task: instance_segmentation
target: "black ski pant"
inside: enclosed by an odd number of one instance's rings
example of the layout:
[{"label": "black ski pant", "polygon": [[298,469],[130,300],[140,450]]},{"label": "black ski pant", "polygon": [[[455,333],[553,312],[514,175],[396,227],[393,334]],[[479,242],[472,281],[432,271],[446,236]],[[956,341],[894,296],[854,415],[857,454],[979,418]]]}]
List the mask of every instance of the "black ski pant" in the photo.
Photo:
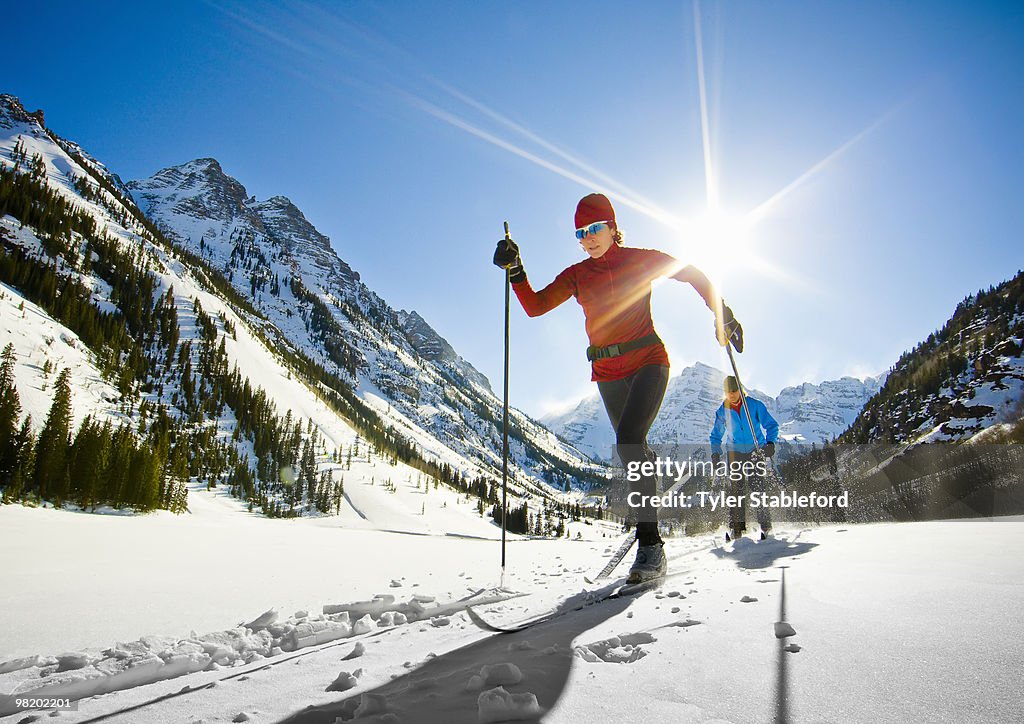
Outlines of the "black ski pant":
[{"label": "black ski pant", "polygon": [[[731,495],[740,497],[741,505],[730,507],[730,528],[737,533],[741,533],[746,530],[746,523],[748,506],[749,492],[766,492],[766,482],[765,477],[755,472],[746,475],[734,479],[730,474]],[[743,452],[730,450],[727,454],[730,469],[730,473],[746,463],[752,463],[758,461],[752,452]],[[759,527],[763,530],[769,530],[772,524],[771,515],[771,509],[762,505],[756,508],[756,516]],[[745,470],[751,470],[749,464]]]},{"label": "black ski pant", "polygon": [[[598,382],[598,388],[616,436],[616,453],[625,471],[629,469],[630,463],[640,464],[646,461],[654,461],[654,454],[647,444],[647,435],[660,409],[667,386],[669,375],[669,367],[662,365],[646,365],[628,377],[610,382]],[[634,508],[636,515],[636,535],[639,545],[654,545],[662,542],[658,531],[657,518],[657,508],[649,504],[649,497],[657,495],[657,478],[653,475],[646,475],[635,481],[627,479],[629,493],[637,492],[646,497],[644,505]]]}]

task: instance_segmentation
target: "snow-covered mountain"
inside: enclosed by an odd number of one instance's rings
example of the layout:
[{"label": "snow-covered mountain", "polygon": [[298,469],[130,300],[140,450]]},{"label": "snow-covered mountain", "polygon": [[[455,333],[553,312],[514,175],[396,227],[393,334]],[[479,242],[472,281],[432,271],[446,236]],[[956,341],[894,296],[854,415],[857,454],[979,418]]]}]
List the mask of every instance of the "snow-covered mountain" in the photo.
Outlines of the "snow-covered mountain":
[{"label": "snow-covered mountain", "polygon": [[445,368],[456,368],[469,380],[480,387],[491,391],[490,381],[456,353],[453,347],[442,337],[415,311],[400,310],[397,315],[405,336],[421,356]]},{"label": "snow-covered mountain", "polygon": [[[330,240],[316,229],[290,200],[278,195],[261,202],[249,196],[240,182],[226,174],[215,159],[206,158],[158,171],[151,178],[127,183],[138,205],[171,238],[222,272],[283,335],[283,343],[295,346],[327,368],[346,376],[358,393],[378,402],[382,411],[423,432],[463,458],[497,469],[498,403],[485,376],[470,365],[416,312],[396,311],[360,281],[359,275],[333,251]],[[586,466],[579,453],[568,448],[545,429],[522,414],[516,413],[512,452],[517,463],[534,476],[557,466],[567,471]],[[345,239],[340,246],[359,242]]]},{"label": "snow-covered mountain", "polygon": [[1011,279],[967,297],[957,306],[948,322],[897,361],[880,391],[858,417],[843,441],[863,443],[887,440],[906,444],[971,439],[995,441],[990,430],[998,437],[1000,427],[1006,431],[1020,421],[1024,394],[1024,272],[1019,272]]},{"label": "snow-covered mountain", "polygon": [[782,436],[794,442],[819,443],[833,439],[847,429],[855,419],[869,399],[879,390],[885,379],[885,374],[861,379],[848,376],[819,383],[806,383],[785,388],[774,399],[774,405],[769,409],[779,422]]},{"label": "snow-covered mountain", "polygon": [[[747,390],[751,396],[763,402],[780,424],[780,437],[792,442],[819,442],[831,439],[845,430],[855,418],[867,400],[879,389],[882,377],[859,379],[845,377],[837,380],[786,387],[775,399],[756,389]],[[715,413],[722,400],[724,373],[698,361],[670,379],[660,413],[649,435],[651,444],[706,444]],[[614,437],[599,395],[594,393],[567,411],[542,417],[541,421],[557,434],[598,460],[610,461]]]},{"label": "snow-covered mountain", "polygon": [[[200,159],[127,185],[77,145],[51,132],[13,96],[0,96],[0,166],[4,183],[0,219],[0,303],[4,320],[0,348],[12,343],[22,416],[30,414],[37,431],[46,417],[57,371],[70,369],[75,427],[85,415],[137,428],[141,443],[158,448],[164,480],[222,482],[267,512],[293,514],[300,511],[334,512],[356,525],[420,531],[445,529],[482,534],[493,528],[477,512],[491,503],[500,465],[500,406],[487,381],[415,312],[396,311],[364,285],[296,206],[281,195],[257,202],[212,159]],[[510,494],[521,499],[553,498],[570,483],[601,477],[601,470],[526,415],[512,411]],[[445,491],[424,501],[425,479],[438,478],[480,499],[460,505]]]}]

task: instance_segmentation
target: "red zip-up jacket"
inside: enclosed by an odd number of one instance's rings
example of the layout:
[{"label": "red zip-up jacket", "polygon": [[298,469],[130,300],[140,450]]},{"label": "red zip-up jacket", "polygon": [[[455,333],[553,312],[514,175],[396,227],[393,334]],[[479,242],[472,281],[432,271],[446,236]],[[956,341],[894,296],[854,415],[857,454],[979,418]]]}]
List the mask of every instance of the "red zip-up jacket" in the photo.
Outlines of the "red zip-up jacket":
[{"label": "red zip-up jacket", "polygon": [[[534,291],[527,279],[514,284],[513,288],[525,312],[531,317],[542,315],[574,296],[583,309],[586,319],[586,329],[591,345],[602,347],[634,340],[654,333],[650,304],[652,280],[665,276],[693,284],[706,301],[710,298],[710,290],[698,288],[704,276],[689,266],[685,267],[673,257],[657,250],[627,247],[614,244],[598,259],[589,258],[562,271],[551,284],[539,291]],[[627,377],[646,365],[669,365],[668,355],[663,344],[658,343],[628,352],[620,356],[596,360],[592,364],[592,381],[613,381]]]}]

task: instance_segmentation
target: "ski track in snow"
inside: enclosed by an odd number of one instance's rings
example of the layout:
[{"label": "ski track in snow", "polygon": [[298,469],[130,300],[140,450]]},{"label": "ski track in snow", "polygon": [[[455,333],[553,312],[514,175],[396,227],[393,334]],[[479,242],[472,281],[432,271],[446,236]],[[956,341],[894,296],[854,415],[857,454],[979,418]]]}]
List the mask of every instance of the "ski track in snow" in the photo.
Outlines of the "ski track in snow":
[{"label": "ski track in snow", "polygon": [[[64,631],[61,645],[40,653],[34,664],[0,675],[0,692],[11,692],[12,682],[39,681],[43,670],[67,679],[89,668],[118,676],[127,689],[105,694],[95,678],[83,680],[78,712],[61,712],[61,721],[165,722],[248,721],[441,723],[505,721],[765,721],[782,710],[795,720],[892,721],[944,720],[954,711],[976,711],[982,720],[1007,721],[1017,704],[1015,676],[1024,658],[1021,643],[1019,576],[1024,546],[1020,522],[889,524],[784,530],[763,543],[744,539],[723,549],[712,537],[669,541],[670,572],[660,589],[584,607],[517,634],[490,635],[469,622],[463,610],[473,578],[486,590],[473,601],[490,615],[519,620],[580,596],[583,573],[599,567],[608,542],[526,541],[510,546],[510,586],[531,594],[483,606],[480,597],[509,594],[494,592],[497,545],[492,541],[334,530],[349,546],[371,542],[389,553],[387,570],[362,577],[381,587],[369,595],[348,596],[361,586],[338,587],[335,601],[280,617],[267,612],[240,626],[201,636],[149,636],[115,645],[97,669],[97,650],[75,648],[76,631]],[[275,554],[266,552],[264,574],[294,557],[289,554],[317,526],[291,526]],[[183,599],[200,591],[182,591],[171,573],[148,584]],[[189,561],[224,574],[232,557],[221,555]],[[5,602],[22,622],[31,610],[5,590]],[[38,518],[96,517],[39,510],[27,512]],[[237,512],[222,510],[208,515],[225,527]],[[950,684],[971,670],[971,687]],[[274,521],[251,520],[262,532],[271,530]],[[234,539],[251,535],[242,523],[234,527]],[[0,521],[16,520],[8,506],[0,509]],[[48,713],[25,711],[11,722]],[[246,594],[269,591],[262,580]],[[988,553],[995,543],[1002,553],[995,562]],[[323,580],[306,591],[325,590]],[[137,576],[146,568],[133,562]]]}]

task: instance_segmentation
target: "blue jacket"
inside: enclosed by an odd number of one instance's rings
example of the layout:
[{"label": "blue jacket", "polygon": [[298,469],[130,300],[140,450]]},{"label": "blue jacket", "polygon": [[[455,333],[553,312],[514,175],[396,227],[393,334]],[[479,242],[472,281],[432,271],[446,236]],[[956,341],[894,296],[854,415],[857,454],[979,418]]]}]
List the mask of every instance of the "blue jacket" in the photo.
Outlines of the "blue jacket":
[{"label": "blue jacket", "polygon": [[[743,452],[751,452],[753,448],[753,441],[746,416],[742,408],[737,412],[723,403],[716,412],[714,425],[710,435],[711,448],[714,453],[723,454],[722,442],[728,433],[726,443],[731,449]],[[747,395],[746,399],[748,408],[755,427],[758,444],[763,446],[767,442],[776,443],[779,428],[778,423],[769,413],[763,403]]]}]

